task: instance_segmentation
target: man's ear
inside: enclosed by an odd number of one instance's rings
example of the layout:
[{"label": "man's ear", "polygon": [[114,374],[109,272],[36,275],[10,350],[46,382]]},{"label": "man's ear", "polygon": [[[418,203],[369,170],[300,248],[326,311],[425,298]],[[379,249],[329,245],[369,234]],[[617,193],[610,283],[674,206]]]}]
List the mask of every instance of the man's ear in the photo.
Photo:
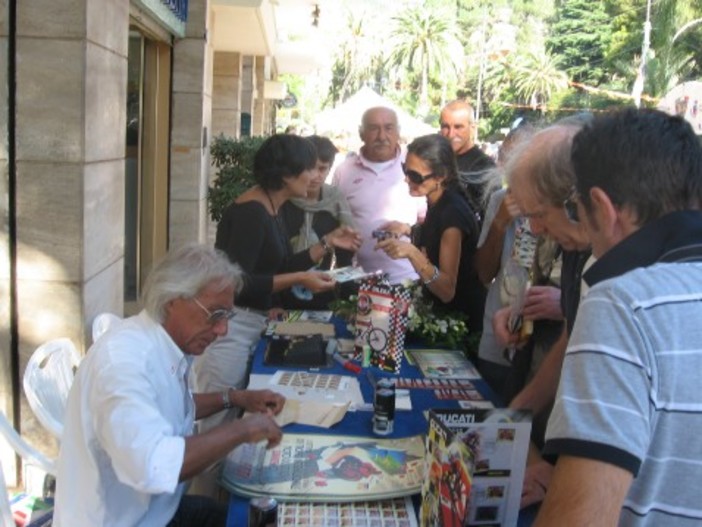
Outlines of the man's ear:
[{"label": "man's ear", "polygon": [[620,210],[615,206],[605,191],[598,187],[592,187],[589,192],[592,209],[592,213],[594,217],[596,224],[602,232],[605,237],[609,238],[614,237],[616,232],[620,230],[619,219]]}]

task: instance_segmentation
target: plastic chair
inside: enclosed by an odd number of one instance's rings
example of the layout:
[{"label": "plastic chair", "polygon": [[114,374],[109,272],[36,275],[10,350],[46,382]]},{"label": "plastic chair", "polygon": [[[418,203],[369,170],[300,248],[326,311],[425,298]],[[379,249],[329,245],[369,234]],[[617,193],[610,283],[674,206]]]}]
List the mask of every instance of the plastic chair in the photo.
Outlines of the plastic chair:
[{"label": "plastic chair", "polygon": [[98,340],[98,338],[110,329],[118,324],[122,321],[122,318],[112,313],[104,312],[97,315],[93,321],[92,328],[92,335],[93,343]]},{"label": "plastic chair", "polygon": [[30,406],[38,419],[47,430],[60,440],[63,430],[63,421],[68,394],[81,358],[71,340],[64,338],[58,338],[39,346],[29,359],[23,378],[23,387]]},{"label": "plastic chair", "polygon": [[[4,413],[0,412],[0,433],[6,440],[13,449],[22,459],[26,463],[34,465],[41,469],[45,472],[55,477],[56,473],[56,466],[54,461],[50,459],[27,443],[14,429],[8,421]],[[3,527],[15,527],[15,522],[13,518],[7,487],[1,463],[0,464],[0,525]]]}]

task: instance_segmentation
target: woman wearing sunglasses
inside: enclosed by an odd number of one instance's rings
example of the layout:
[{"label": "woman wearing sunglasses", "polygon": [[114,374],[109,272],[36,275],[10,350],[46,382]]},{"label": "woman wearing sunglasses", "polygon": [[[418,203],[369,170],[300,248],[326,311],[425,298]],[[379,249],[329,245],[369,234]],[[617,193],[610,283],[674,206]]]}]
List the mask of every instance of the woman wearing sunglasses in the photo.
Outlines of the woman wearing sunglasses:
[{"label": "woman wearing sunglasses", "polygon": [[[486,293],[485,288],[478,278],[473,262],[479,233],[479,228],[473,211],[458,181],[455,157],[449,141],[438,133],[416,138],[408,147],[404,169],[411,196],[426,196],[428,207],[426,218],[414,236],[414,243],[395,237],[380,241],[375,247],[394,259],[406,258],[410,261],[425,286],[425,290],[435,301],[435,307],[462,312],[467,315],[467,325],[471,332],[481,332]],[[392,222],[382,228],[399,235],[409,235],[413,229],[409,225]]]}]

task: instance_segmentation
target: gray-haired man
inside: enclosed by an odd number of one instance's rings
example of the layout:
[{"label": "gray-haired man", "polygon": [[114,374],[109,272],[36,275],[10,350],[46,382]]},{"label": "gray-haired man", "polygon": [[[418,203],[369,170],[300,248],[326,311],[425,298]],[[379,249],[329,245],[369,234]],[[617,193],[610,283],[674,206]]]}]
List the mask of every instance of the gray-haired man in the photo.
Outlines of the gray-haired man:
[{"label": "gray-haired man", "polygon": [[[223,253],[204,246],[188,246],[170,253],[154,268],[145,287],[143,311],[102,336],[91,348],[80,366],[69,396],[58,464],[57,491],[54,524],[60,527],[108,525],[150,526],[159,525],[224,526],[227,510],[208,498],[184,495],[186,482],[241,443],[265,441],[272,447],[280,442],[282,432],[270,416],[282,410],[284,398],[270,391],[249,391],[229,390],[219,393],[191,394],[188,381],[191,359],[201,353],[219,336],[226,334],[228,320],[232,315],[234,294],[240,283],[240,272]],[[223,424],[202,434],[193,434],[194,421],[220,411],[233,405],[258,413],[253,416]]]},{"label": "gray-haired man", "polygon": [[699,373],[702,368],[702,326],[702,211],[702,151],[691,127],[681,117],[671,117],[660,112],[628,110],[599,116],[573,138],[572,163],[575,170],[577,211],[598,260],[583,276],[590,288],[580,306],[564,360],[556,402],[548,424],[544,452],[559,458],[536,525],[565,525],[698,526],[702,521],[702,508],[698,483],[702,477],[702,405],[700,401]]}]

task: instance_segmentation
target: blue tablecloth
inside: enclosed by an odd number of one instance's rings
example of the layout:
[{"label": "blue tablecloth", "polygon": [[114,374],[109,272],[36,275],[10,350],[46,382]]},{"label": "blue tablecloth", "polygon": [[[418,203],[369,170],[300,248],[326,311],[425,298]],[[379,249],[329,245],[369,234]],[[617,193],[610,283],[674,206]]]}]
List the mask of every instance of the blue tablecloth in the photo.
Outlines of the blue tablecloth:
[{"label": "blue tablecloth", "polygon": [[[444,408],[459,407],[458,402],[453,400],[440,400],[436,398],[432,389],[411,389],[410,396],[413,410],[399,410],[395,412],[394,429],[393,434],[383,437],[392,438],[408,437],[426,433],[428,424],[424,416],[425,410],[432,408]],[[295,433],[325,434],[376,437],[372,431],[372,411],[356,411],[347,413],[342,421],[328,429],[304,425],[293,424],[285,427],[284,432]],[[394,375],[374,367],[365,368],[357,375],[365,403],[372,403],[374,388],[371,381],[383,377],[423,378],[420,370],[403,359],[400,375]],[[318,369],[303,369],[299,367],[290,368],[266,366],[263,361],[267,343],[266,339],[261,339],[253,356],[252,373],[259,374],[274,374],[277,370],[306,371],[350,375],[355,375],[335,362],[329,367]],[[231,495],[227,527],[242,526],[247,525],[248,509],[248,499]],[[480,379],[471,381],[485,399],[498,403],[495,395],[484,380]],[[337,335],[343,334],[345,328],[337,322]]]}]

